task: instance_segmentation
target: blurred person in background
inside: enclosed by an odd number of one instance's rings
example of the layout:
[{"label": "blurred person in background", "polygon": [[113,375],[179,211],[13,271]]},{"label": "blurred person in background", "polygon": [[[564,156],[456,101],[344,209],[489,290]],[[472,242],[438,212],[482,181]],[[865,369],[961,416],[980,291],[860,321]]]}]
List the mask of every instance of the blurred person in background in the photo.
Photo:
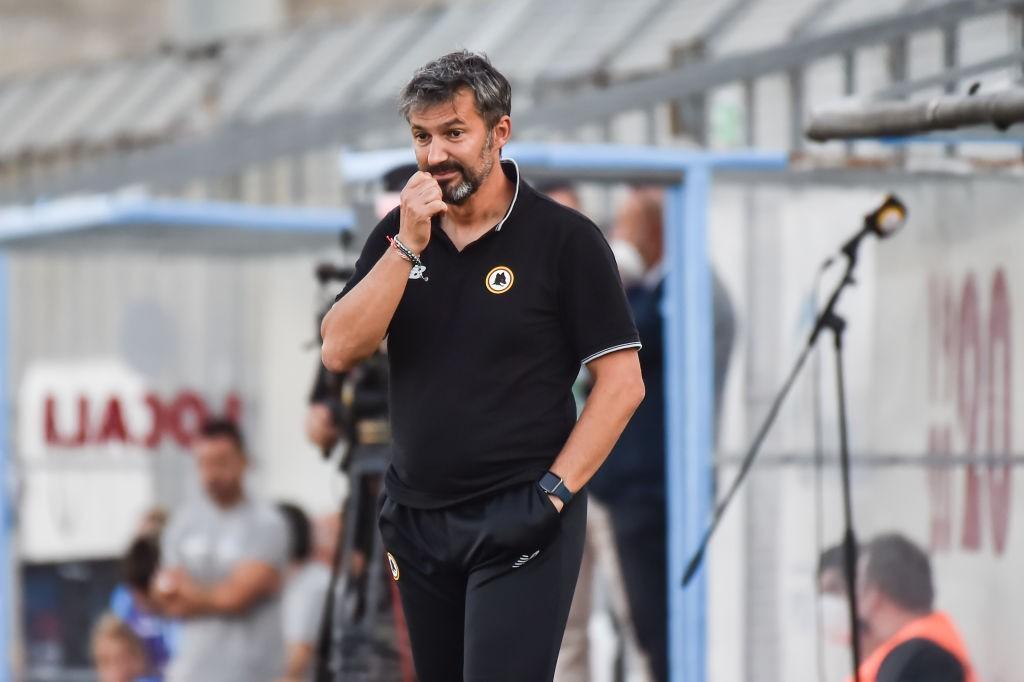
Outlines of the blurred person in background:
[{"label": "blurred person in background", "polygon": [[[408,623],[417,674],[422,682],[450,682],[463,679],[520,682],[551,681],[579,569],[586,526],[586,483],[603,461],[644,394],[636,353],[640,345],[608,246],[594,223],[546,198],[522,180],[516,163],[500,156],[511,135],[511,86],[484,56],[460,50],[422,66],[405,87],[400,100],[420,169],[403,189],[401,205],[371,232],[350,280],[322,324],[324,364],[340,371],[367,357],[387,335],[390,369],[393,454],[386,476],[379,522]],[[571,388],[581,365],[588,365],[596,380],[582,415],[577,421]]]},{"label": "blurred person in background", "polygon": [[[597,603],[595,591],[599,586],[605,587],[607,600],[615,630],[621,640],[621,658],[614,664],[623,666],[625,679],[638,682],[648,679],[646,663],[639,651],[629,614],[608,513],[596,499],[592,498],[588,502],[585,544],[580,570],[556,667],[554,682],[590,682],[594,676],[591,670],[591,645],[589,628]],[[562,205],[582,213],[582,206],[577,189],[568,181],[555,179],[537,184],[537,190]],[[578,415],[582,410],[589,390],[591,378],[587,369],[583,367],[573,387]]]},{"label": "blurred person in background", "polygon": [[166,676],[172,682],[251,682],[278,679],[284,670],[284,651],[280,606],[281,582],[288,563],[288,531],[279,510],[246,494],[243,478],[249,461],[239,428],[229,420],[213,419],[203,424],[193,450],[203,494],[176,509],[162,538],[161,567],[153,590],[159,604],[166,614],[183,619],[179,644]]},{"label": "blurred person in background", "polygon": [[847,583],[845,572],[845,553],[843,544],[839,543],[823,550],[819,555],[815,577],[817,597],[817,608],[816,613],[819,645],[818,652],[819,680],[840,679],[842,675],[836,673],[850,670],[851,660],[849,649],[851,642],[851,630]]},{"label": "blurred person in background", "polygon": [[153,585],[159,564],[159,538],[156,527],[150,527],[132,542],[120,565],[122,582],[112,594],[110,608],[112,613],[128,626],[143,643],[149,664],[148,675],[155,679],[162,679],[166,667],[172,655],[177,628],[177,624],[163,615],[152,593]]},{"label": "blurred person in background", "polygon": [[[659,188],[634,187],[617,209],[610,240],[643,345],[639,355],[647,396],[621,435],[608,460],[591,482],[591,492],[610,512],[621,568],[637,638],[647,656],[652,677],[659,682],[668,680],[667,621],[667,529],[663,312],[665,283],[663,205],[663,193]],[[713,270],[714,354],[715,424],[736,330],[732,305],[725,288]]]},{"label": "blurred person in background", "polygon": [[296,505],[288,503],[279,503],[278,508],[286,521],[289,531],[290,564],[285,577],[282,609],[284,638],[286,649],[286,663],[284,679],[290,682],[312,680],[314,656],[324,603],[330,581],[330,568],[314,556],[313,533],[311,524],[305,512]]},{"label": "blurred person in background", "polygon": [[109,612],[99,619],[93,630],[91,642],[91,649],[97,675],[98,682],[154,682],[156,678],[148,676],[147,672],[151,667],[147,659],[144,645],[127,624]]},{"label": "blurred person in background", "polygon": [[934,609],[934,588],[929,557],[920,547],[902,535],[893,533],[878,536],[867,543],[858,563],[857,585],[859,618],[863,623],[864,658],[858,674],[861,682],[977,682],[965,644],[949,615]]},{"label": "blurred person in background", "polygon": [[819,556],[816,573],[817,588],[820,595],[825,595],[839,596],[845,599],[847,592],[847,582],[844,565],[845,557],[844,547],[841,543],[830,546],[823,550]]}]

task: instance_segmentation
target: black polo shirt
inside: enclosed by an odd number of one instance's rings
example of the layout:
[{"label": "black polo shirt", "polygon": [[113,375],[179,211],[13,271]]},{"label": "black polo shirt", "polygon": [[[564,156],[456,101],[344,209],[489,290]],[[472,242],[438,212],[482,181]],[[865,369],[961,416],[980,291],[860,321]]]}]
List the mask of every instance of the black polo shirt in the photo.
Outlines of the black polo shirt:
[{"label": "black polo shirt", "polygon": [[[436,508],[455,504],[518,483],[539,478],[561,450],[576,422],[576,411],[571,389],[581,365],[604,354],[641,345],[611,251],[599,229],[586,217],[543,196],[520,179],[516,163],[506,160],[500,166],[517,187],[507,216],[491,230],[459,252],[435,219],[429,244],[421,255],[428,282],[413,272],[388,330],[393,458],[385,479],[387,494],[398,503],[416,508]],[[399,211],[395,208],[371,232],[356,265],[356,272],[338,298],[357,284],[390,246],[386,237],[399,231]]]}]

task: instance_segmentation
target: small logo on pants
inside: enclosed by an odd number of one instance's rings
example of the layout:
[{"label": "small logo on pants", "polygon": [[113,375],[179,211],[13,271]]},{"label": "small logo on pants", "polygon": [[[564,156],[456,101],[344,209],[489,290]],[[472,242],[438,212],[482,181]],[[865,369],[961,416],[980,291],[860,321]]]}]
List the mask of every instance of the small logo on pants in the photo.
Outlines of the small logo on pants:
[{"label": "small logo on pants", "polygon": [[399,568],[396,560],[393,555],[389,551],[386,554],[389,565],[390,570],[394,580],[397,581],[399,580],[400,574]]},{"label": "small logo on pants", "polygon": [[513,566],[513,568],[518,568],[534,558],[539,555],[539,549],[530,555],[523,555],[517,560]]}]

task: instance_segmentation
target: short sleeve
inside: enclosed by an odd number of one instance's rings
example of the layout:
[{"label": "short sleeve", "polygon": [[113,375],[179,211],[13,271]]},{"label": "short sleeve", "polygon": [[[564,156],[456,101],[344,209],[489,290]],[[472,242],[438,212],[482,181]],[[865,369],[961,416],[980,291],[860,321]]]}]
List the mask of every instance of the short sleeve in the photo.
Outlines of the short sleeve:
[{"label": "short sleeve", "polygon": [[183,560],[180,547],[181,537],[185,523],[182,511],[171,517],[160,538],[160,568],[179,568],[183,566]]},{"label": "short sleeve", "polygon": [[287,565],[289,547],[287,526],[283,517],[274,507],[266,507],[259,510],[259,516],[253,532],[247,540],[242,560],[254,561],[266,563],[282,571]]},{"label": "short sleeve", "polygon": [[639,350],[641,343],[610,247],[598,228],[591,223],[581,221],[570,226],[561,254],[560,271],[561,304],[563,316],[574,352],[582,365],[611,352],[630,348]]},{"label": "short sleeve", "polygon": [[347,281],[342,291],[336,296],[335,301],[339,300],[358,284],[376,264],[389,246],[388,236],[393,236],[398,232],[399,224],[399,210],[397,206],[381,220],[370,233],[357,260],[353,276]]},{"label": "short sleeve", "polygon": [[320,571],[318,565],[304,567],[303,573],[299,574],[287,588],[284,596],[283,625],[285,641],[290,644],[295,643],[316,644],[324,601],[330,585],[330,573],[326,570]]}]

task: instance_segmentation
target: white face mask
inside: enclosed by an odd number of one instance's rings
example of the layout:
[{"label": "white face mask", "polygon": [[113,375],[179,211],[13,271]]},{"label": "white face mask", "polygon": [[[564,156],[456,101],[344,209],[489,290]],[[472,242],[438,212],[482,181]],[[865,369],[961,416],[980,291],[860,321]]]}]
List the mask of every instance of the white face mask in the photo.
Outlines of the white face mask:
[{"label": "white face mask", "polygon": [[645,271],[644,260],[635,245],[630,242],[620,239],[612,239],[609,243],[616,261],[623,284],[627,286],[640,282],[643,278]]},{"label": "white face mask", "polygon": [[829,643],[842,646],[849,646],[851,642],[851,633],[848,602],[843,595],[828,593],[821,596],[821,609],[824,639]]}]

